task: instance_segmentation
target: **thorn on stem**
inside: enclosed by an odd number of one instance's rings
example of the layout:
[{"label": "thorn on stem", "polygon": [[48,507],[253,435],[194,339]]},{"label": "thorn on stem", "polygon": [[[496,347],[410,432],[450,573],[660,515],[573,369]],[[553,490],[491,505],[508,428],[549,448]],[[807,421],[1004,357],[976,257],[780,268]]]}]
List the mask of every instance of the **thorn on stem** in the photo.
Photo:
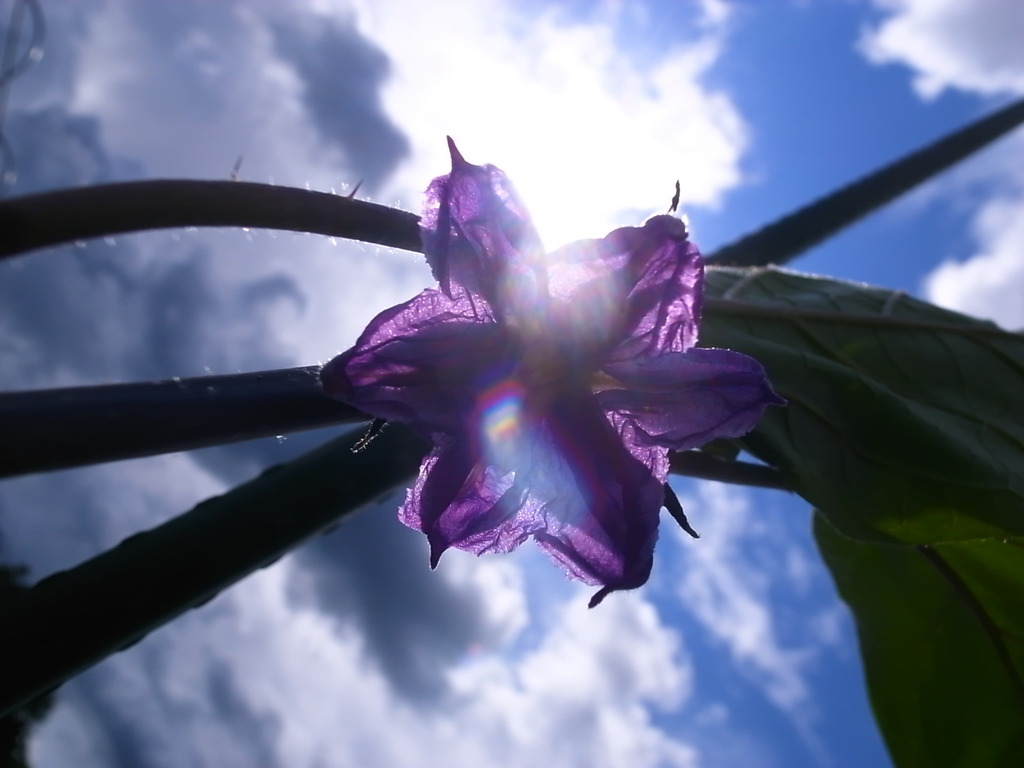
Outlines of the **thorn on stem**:
[{"label": "thorn on stem", "polygon": [[383,430],[387,423],[385,419],[376,418],[371,423],[366,432],[351,448],[351,453],[359,453],[366,449],[372,442]]}]

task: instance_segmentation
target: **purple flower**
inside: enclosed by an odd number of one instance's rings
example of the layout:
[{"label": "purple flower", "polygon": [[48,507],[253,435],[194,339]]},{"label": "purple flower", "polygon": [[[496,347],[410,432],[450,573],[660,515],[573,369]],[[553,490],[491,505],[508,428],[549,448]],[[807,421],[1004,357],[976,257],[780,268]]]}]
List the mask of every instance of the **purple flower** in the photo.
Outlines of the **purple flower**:
[{"label": "purple flower", "polygon": [[668,451],[692,449],[714,438],[739,436],[751,430],[769,404],[780,404],[758,362],[734,351],[696,348],[704,265],[681,220],[665,215],[545,254],[527,213],[506,176],[498,168],[467,163],[451,142],[452,172],[431,182],[421,228],[425,252],[439,285],[375,317],[353,347],[327,364],[321,374],[325,391],[379,418],[410,424],[434,444],[399,513],[402,522],[427,534],[433,568],[449,546],[477,553],[510,551],[531,537],[574,578],[602,587],[591,606],[611,591],[639,587],[649,579],[660,511],[667,493]]}]

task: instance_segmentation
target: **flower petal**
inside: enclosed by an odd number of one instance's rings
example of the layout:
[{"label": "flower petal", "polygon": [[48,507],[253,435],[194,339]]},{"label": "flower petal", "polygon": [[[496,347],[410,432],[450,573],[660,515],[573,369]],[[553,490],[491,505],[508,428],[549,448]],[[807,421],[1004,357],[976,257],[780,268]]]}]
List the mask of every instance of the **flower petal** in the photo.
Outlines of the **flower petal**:
[{"label": "flower petal", "polygon": [[399,511],[399,518],[405,524],[426,534],[429,542],[431,567],[435,567],[442,553],[451,546],[479,554],[492,551],[511,551],[529,536],[530,530],[520,530],[513,526],[500,526],[516,512],[516,506],[502,503],[512,483],[510,478],[498,476],[494,469],[480,463],[470,441],[436,434],[434,450],[423,460],[418,478]]},{"label": "flower petal", "polygon": [[625,227],[615,230],[602,239],[577,241],[552,252],[546,258],[551,307],[544,321],[553,326],[551,331],[572,336],[589,345],[605,344],[605,353],[616,359],[631,359],[640,354],[654,356],[664,351],[682,352],[694,346],[697,340],[703,284],[703,262],[697,248],[689,241],[684,222],[670,216],[654,216],[641,227]]},{"label": "flower petal", "polygon": [[[549,345],[560,341],[565,354],[575,359],[575,364],[593,368],[618,342],[622,334],[623,310],[631,286],[630,253],[612,249],[604,238],[573,242],[545,256],[546,286],[542,296],[532,302],[521,300],[511,303],[507,294],[502,297],[504,319],[512,319],[520,328],[527,329],[535,342]],[[529,296],[528,290],[520,294]]]},{"label": "flower petal", "polygon": [[494,302],[502,279],[508,270],[524,259],[535,259],[543,255],[543,247],[527,211],[504,172],[492,165],[479,166],[466,162],[449,137],[449,146],[452,157],[452,172],[433,180],[426,191],[426,202],[421,222],[421,232],[426,258],[443,291],[449,296],[453,295],[453,282]]},{"label": "flower petal", "polygon": [[601,407],[635,425],[638,439],[647,444],[663,446],[675,450],[685,450],[699,446],[715,438],[742,436],[754,427],[768,405],[781,405],[785,403],[770,387],[763,367],[753,358],[730,350],[694,348],[682,353],[669,353],[656,358],[609,364],[602,370],[623,386],[608,386],[595,394]]},{"label": "flower petal", "polygon": [[384,311],[372,320],[353,348],[334,358],[321,370],[321,380],[326,393],[345,401],[376,417],[413,424],[425,437],[436,431],[458,433],[474,405],[475,395],[493,367],[507,367],[514,354],[512,342],[492,318],[489,306],[481,299],[462,292],[451,298],[434,289],[427,289],[409,301]]},{"label": "flower petal", "polygon": [[650,356],[666,352],[682,352],[696,345],[702,305],[703,277],[703,261],[696,246],[689,241],[685,226],[680,220],[668,215],[653,216],[641,228],[627,227],[613,231],[605,238],[608,249],[629,252],[630,290],[627,299],[623,330],[623,342],[612,356],[616,359],[629,359],[641,353]]},{"label": "flower petal", "polygon": [[566,397],[551,407],[546,426],[551,459],[562,464],[564,471],[555,471],[552,463],[542,470],[530,466],[527,478],[530,499],[543,513],[544,529],[534,534],[537,543],[572,576],[589,584],[602,584],[613,590],[639,587],[649,578],[657,532],[659,512],[664,497],[662,485],[668,470],[666,450],[638,443],[632,435],[633,425],[623,423],[618,433],[589,397]]}]

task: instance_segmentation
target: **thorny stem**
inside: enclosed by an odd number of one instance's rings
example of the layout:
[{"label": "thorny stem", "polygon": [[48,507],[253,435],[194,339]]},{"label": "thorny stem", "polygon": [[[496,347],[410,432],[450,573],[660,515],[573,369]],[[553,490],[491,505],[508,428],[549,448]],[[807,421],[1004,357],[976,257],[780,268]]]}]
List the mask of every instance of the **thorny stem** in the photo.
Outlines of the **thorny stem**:
[{"label": "thorny stem", "polygon": [[[6,393],[0,395],[0,478],[194,449],[348,423],[371,423],[371,417],[325,394],[319,382],[319,365],[297,368],[218,376],[207,376],[163,381]],[[759,487],[787,489],[781,477],[771,467],[721,459],[692,451],[672,455],[671,470],[677,474]],[[379,435],[383,424],[377,419],[353,448],[360,451]]]},{"label": "thorny stem", "polygon": [[793,490],[779,471],[770,466],[737,460],[719,458],[699,451],[687,451],[670,454],[670,471],[675,474],[739,485],[789,491]]},{"label": "thorny stem", "polygon": [[366,421],[370,418],[351,406],[325,396],[319,381],[319,366],[240,374],[0,394],[0,477],[16,475],[201,448],[339,424]]},{"label": "thorny stem", "polygon": [[[264,184],[228,181],[156,180],[113,184],[43,193],[0,202],[0,258],[15,256],[31,250],[84,239],[152,229],[183,227],[241,227],[291,230],[347,238],[418,252],[422,251],[418,227],[419,217],[409,212],[331,194]],[[992,326],[945,324],[884,315],[855,314],[764,305],[706,295],[704,308],[712,313],[755,318],[817,320],[895,329],[911,329],[1019,339],[1024,337]]]},{"label": "thorny stem", "polygon": [[421,250],[418,226],[419,217],[412,213],[333,194],[265,184],[231,181],[156,180],[119,183],[56,191],[0,201],[0,259],[49,246],[122,233],[165,228],[204,227],[233,227],[290,230],[358,240],[413,251]]},{"label": "thorny stem", "polygon": [[785,263],[957,163],[1018,126],[1024,121],[1024,99],[1018,99],[956,131],[822,197],[806,206],[707,255],[708,264],[750,267]]},{"label": "thorny stem", "polygon": [[6,660],[0,692],[0,716],[102,659],[134,643],[159,626],[204,603],[251,572],[271,564],[304,541],[335,526],[358,509],[372,503],[414,475],[427,446],[410,431],[397,426],[380,436],[378,450],[352,453],[353,436],[343,436],[284,465],[270,468],[259,476],[151,530],[130,537],[117,546],[73,568],[53,574],[0,606],[0,657]]},{"label": "thorny stem", "polygon": [[[324,396],[318,385],[315,367],[252,374],[0,395],[0,416],[5,428],[0,434],[0,477],[203,447],[364,419],[359,412]],[[288,229],[356,239],[416,251],[421,250],[417,215],[336,195],[268,185],[230,181],[157,180],[116,184],[52,192],[0,202],[0,256],[10,256],[63,242],[145,229],[191,226],[234,226]],[[673,457],[674,472],[758,487],[785,488],[785,484],[771,467],[721,461],[691,452]],[[799,310],[751,305],[707,296],[708,311],[764,317],[793,317]],[[909,322],[892,318],[864,317],[863,322],[904,326]],[[835,317],[853,323],[862,319],[836,313]],[[831,313],[802,313],[830,318]]]},{"label": "thorny stem", "polygon": [[[5,426],[0,436],[0,476],[25,473],[203,447],[364,419],[362,414],[322,395],[312,368],[179,381],[0,395],[0,418]],[[230,181],[163,180],[124,183],[46,193],[0,202],[0,257],[83,238],[156,228],[191,226],[234,226],[288,229],[356,239],[420,252],[417,215],[336,195],[268,185]],[[1020,339],[1018,335],[993,327],[925,322],[885,315],[862,315],[759,304],[709,296],[704,299],[707,313],[767,319],[796,319],[861,324],[882,328],[927,330]],[[786,489],[785,481],[770,467],[721,461],[691,451],[673,457],[673,471],[727,482]]]}]

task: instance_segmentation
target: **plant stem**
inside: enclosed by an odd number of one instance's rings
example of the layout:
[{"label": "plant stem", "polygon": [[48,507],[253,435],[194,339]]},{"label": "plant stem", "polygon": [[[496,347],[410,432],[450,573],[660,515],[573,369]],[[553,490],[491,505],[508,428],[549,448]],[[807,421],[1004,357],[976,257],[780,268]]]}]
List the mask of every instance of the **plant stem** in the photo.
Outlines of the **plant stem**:
[{"label": "plant stem", "polygon": [[0,202],[0,258],[63,243],[142,230],[189,227],[236,227],[290,230],[352,239],[413,251],[422,250],[416,214],[333,194],[257,183],[226,181],[157,180],[119,183],[48,192]]},{"label": "plant stem", "polygon": [[779,471],[769,466],[741,461],[721,459],[698,451],[686,451],[670,454],[670,471],[681,475],[733,484],[781,490],[792,490]]},{"label": "plant stem", "polygon": [[0,697],[0,715],[49,690],[111,654],[141,640],[146,634],[191,608],[198,607],[241,578],[272,563],[305,540],[336,525],[345,516],[366,505],[413,475],[427,447],[409,430],[396,425],[379,436],[370,449],[353,454],[354,434],[340,438],[287,464],[267,470],[258,477],[150,531],[130,537],[116,547],[80,565],[48,577],[0,607],[0,655],[5,661]]},{"label": "plant stem", "polygon": [[206,447],[351,422],[366,421],[370,418],[351,406],[326,396],[319,383],[319,366],[165,381],[8,393],[0,394],[0,477],[37,472]]},{"label": "plant stem", "polygon": [[722,247],[707,256],[708,264],[739,266],[762,266],[784,264],[979,150],[1024,122],[1024,99],[1021,99],[879,169],[752,233]]},{"label": "plant stem", "polygon": [[[342,402],[326,396],[319,383],[319,366],[152,382],[119,384],[0,394],[0,478],[194,449],[340,424],[370,421],[371,417]],[[673,473],[736,484],[785,489],[787,484],[768,466],[718,459],[696,451],[671,455]]]}]

